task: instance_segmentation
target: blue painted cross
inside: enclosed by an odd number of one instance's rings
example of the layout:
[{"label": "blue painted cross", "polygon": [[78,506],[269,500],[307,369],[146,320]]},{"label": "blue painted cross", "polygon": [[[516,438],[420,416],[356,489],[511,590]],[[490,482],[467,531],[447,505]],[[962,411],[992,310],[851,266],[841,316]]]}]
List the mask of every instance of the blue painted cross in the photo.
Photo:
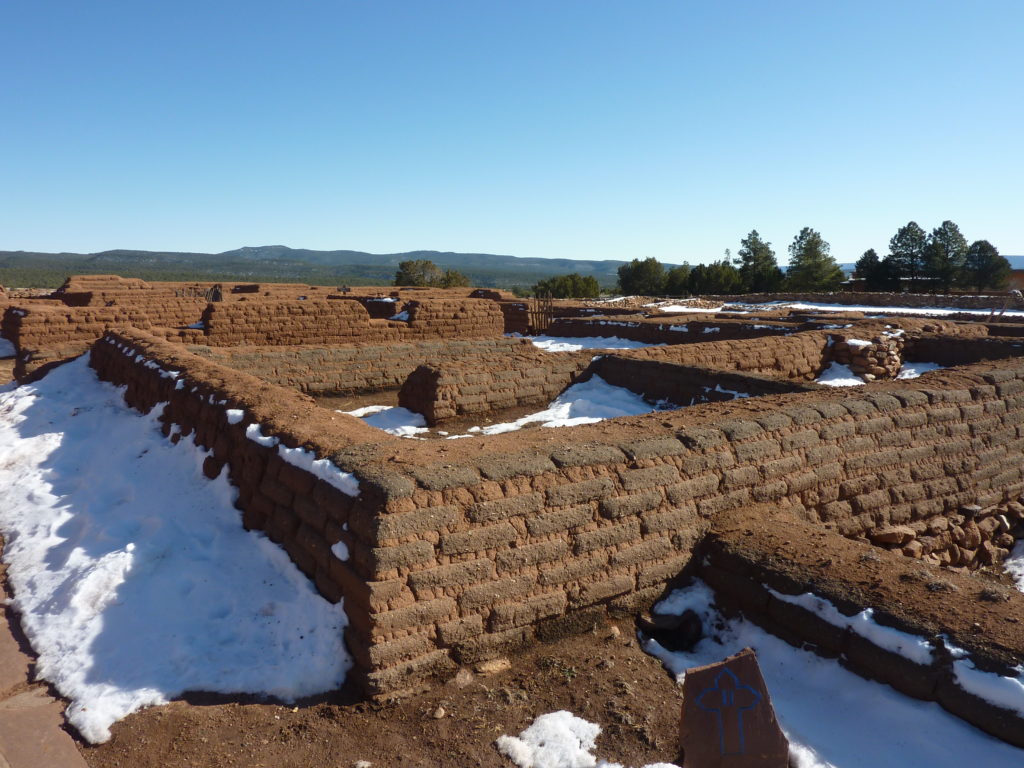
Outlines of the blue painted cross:
[{"label": "blue painted cross", "polygon": [[719,730],[720,754],[745,754],[745,737],[743,725],[743,713],[753,709],[760,703],[762,696],[757,690],[740,682],[736,675],[727,668],[723,669],[715,678],[713,686],[704,690],[697,696],[696,704],[699,709],[715,713]]}]

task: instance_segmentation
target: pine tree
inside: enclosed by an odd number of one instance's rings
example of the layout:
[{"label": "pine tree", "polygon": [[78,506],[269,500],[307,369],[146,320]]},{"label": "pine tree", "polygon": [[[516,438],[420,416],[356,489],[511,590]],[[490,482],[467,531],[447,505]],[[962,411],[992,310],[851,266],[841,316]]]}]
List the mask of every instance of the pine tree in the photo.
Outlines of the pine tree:
[{"label": "pine tree", "polygon": [[964,271],[966,284],[974,287],[977,293],[986,288],[1002,289],[1006,287],[1012,268],[1007,259],[999,254],[997,249],[985,239],[970,244],[966,258]]},{"label": "pine tree", "polygon": [[745,239],[741,240],[741,248],[738,252],[739,257],[736,262],[742,281],[742,292],[767,293],[777,291],[783,283],[784,275],[778,266],[775,253],[767,242],[763,241],[756,230],[752,230]]},{"label": "pine tree", "polygon": [[806,291],[831,291],[837,289],[845,275],[830,253],[830,247],[817,231],[805,226],[789,246],[790,261],[786,276],[786,284],[791,290]]},{"label": "pine tree", "polygon": [[634,259],[629,263],[622,265],[617,270],[620,289],[624,294],[658,296],[663,294],[666,280],[664,266],[652,256],[644,260]]},{"label": "pine tree", "polygon": [[929,238],[926,248],[925,271],[928,277],[936,278],[944,291],[948,291],[954,283],[962,283],[964,266],[966,262],[968,250],[968,243],[954,222],[947,220],[940,227],[933,230]]},{"label": "pine tree", "polygon": [[914,279],[922,275],[924,271],[927,241],[927,236],[923,229],[915,222],[911,221],[897,232],[890,241],[889,246],[891,259],[898,272],[897,277],[906,277]]}]

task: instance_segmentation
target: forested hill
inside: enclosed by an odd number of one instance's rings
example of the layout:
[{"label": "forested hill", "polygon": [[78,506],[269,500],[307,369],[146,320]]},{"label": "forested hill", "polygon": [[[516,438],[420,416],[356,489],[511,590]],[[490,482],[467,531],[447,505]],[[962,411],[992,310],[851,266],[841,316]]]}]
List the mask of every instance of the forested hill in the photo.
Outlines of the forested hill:
[{"label": "forested hill", "polygon": [[603,287],[615,284],[617,268],[626,262],[610,260],[598,261],[559,259],[527,258],[493,254],[423,251],[389,254],[376,254],[347,250],[319,251],[275,245],[241,248],[217,254],[128,250],[114,250],[91,254],[0,251],[0,284],[21,287],[57,287],[67,275],[79,273],[110,274],[154,280],[228,280],[297,282],[326,285],[342,284],[387,284],[393,279],[399,262],[414,259],[429,259],[443,269],[452,269],[466,274],[475,286],[508,288],[517,285],[527,287],[541,279],[572,272],[595,277]]}]

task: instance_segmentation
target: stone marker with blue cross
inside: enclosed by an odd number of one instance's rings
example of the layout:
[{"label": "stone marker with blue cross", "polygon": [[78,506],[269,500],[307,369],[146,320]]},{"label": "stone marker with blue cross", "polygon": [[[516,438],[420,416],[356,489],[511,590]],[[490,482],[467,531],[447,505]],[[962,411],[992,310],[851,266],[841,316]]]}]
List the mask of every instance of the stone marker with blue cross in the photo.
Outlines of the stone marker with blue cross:
[{"label": "stone marker with blue cross", "polygon": [[681,724],[681,744],[685,768],[783,768],[788,765],[788,742],[779,726],[753,650],[746,648],[741,652],[714,664],[686,670],[683,686],[683,704]]}]

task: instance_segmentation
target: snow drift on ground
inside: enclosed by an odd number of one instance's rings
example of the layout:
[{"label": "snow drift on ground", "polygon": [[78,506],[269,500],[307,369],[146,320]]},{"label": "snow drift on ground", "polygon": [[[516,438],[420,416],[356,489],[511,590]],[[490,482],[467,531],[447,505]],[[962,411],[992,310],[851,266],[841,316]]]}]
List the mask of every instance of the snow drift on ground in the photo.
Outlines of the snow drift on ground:
[{"label": "snow drift on ground", "polygon": [[529,337],[535,346],[546,351],[553,352],[578,351],[584,349],[630,349],[654,346],[666,346],[662,344],[654,344],[615,337],[557,337],[541,335],[539,336]]},{"label": "snow drift on ground", "polygon": [[1004,570],[1014,578],[1017,588],[1024,593],[1024,539],[1017,542],[1009,557],[1004,562]]},{"label": "snow drift on ground", "polygon": [[916,378],[927,372],[941,369],[945,367],[935,363],[927,362],[903,362],[900,370],[896,378],[899,379],[911,379]]},{"label": "snow drift on ground", "polygon": [[865,383],[860,377],[853,373],[849,366],[835,362],[832,362],[818,377],[815,381],[819,384],[836,387],[857,386]]},{"label": "snow drift on ground", "polygon": [[158,432],[158,407],[145,417],[124,405],[120,390],[97,379],[84,357],[53,370],[42,381],[0,393],[0,529],[6,540],[4,558],[22,626],[39,657],[37,673],[71,701],[67,718],[91,743],[107,740],[111,723],[142,707],[162,703],[190,689],[228,693],[265,693],[288,700],[339,687],[351,662],[341,638],[346,618],[341,606],[326,602],[279,548],[260,534],[245,531],[233,503],[236,494],[224,475],[211,482],[200,471],[205,454],[187,439],[175,446]]},{"label": "snow drift on ground", "polygon": [[644,649],[661,659],[665,665],[681,682],[685,669],[715,662],[748,646],[754,648],[780,723],[791,743],[791,755],[800,768],[962,768],[967,764],[992,768],[1018,768],[1024,764],[1024,751],[993,738],[942,710],[938,704],[911,699],[883,685],[860,678],[833,661],[793,647],[741,618],[725,620],[714,607],[714,593],[700,581],[690,587],[675,591],[654,610],[676,616],[691,608],[700,616],[706,635],[690,653],[671,652],[649,639]]},{"label": "snow drift on ground", "polygon": [[341,413],[364,419],[365,423],[391,434],[402,437],[409,437],[429,431],[424,417],[420,414],[405,408],[380,405],[372,405],[349,411],[341,411]]},{"label": "snow drift on ground", "polygon": [[[601,727],[563,710],[542,715],[536,718],[532,724],[517,737],[502,735],[496,742],[497,750],[507,757],[519,768],[595,768],[622,768],[621,764],[612,764],[602,760],[598,762],[593,753],[596,738],[601,732]],[[668,763],[649,764],[643,768],[678,768]]]},{"label": "snow drift on ground", "polygon": [[648,403],[640,396],[625,388],[611,385],[596,374],[588,380],[570,386],[551,403],[547,409],[525,416],[513,422],[495,424],[470,430],[489,435],[518,430],[527,425],[536,423],[543,427],[560,427],[594,423],[611,418],[638,415],[657,410],[659,406]]}]

